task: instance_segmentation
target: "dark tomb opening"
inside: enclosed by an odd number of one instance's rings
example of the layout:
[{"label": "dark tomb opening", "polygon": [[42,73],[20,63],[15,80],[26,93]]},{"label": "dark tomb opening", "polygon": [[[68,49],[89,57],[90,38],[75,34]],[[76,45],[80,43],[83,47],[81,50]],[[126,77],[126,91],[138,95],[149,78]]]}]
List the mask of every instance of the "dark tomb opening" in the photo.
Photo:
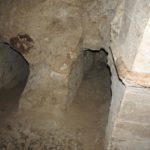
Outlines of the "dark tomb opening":
[{"label": "dark tomb opening", "polygon": [[8,116],[12,114],[17,111],[19,103],[19,100],[27,82],[27,81],[29,74],[29,65],[25,58],[23,57],[21,53],[20,53],[14,49],[11,48],[8,44],[0,43],[0,118],[4,119]]}]

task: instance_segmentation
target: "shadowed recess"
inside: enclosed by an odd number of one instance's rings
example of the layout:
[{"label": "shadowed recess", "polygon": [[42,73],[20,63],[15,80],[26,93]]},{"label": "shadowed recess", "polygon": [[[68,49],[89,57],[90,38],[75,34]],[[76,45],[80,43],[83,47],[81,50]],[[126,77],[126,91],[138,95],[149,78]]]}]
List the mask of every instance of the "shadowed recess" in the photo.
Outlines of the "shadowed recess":
[{"label": "shadowed recess", "polygon": [[27,82],[28,77],[29,73],[29,64],[21,54],[15,50],[9,47],[9,45],[2,43],[0,43],[0,117],[4,118],[4,117],[8,116],[17,110],[19,104],[19,100]]}]

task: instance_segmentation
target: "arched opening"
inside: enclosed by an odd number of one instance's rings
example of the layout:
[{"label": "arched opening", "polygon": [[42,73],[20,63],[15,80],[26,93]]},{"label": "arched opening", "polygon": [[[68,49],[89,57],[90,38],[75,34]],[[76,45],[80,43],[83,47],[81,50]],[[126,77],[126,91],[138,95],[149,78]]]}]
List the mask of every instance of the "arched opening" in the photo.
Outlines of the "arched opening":
[{"label": "arched opening", "polygon": [[103,150],[105,136],[105,132],[107,124],[110,104],[111,100],[111,75],[109,67],[107,64],[107,56],[108,54],[103,48],[99,50],[95,50],[87,49],[83,51],[83,66],[84,74],[82,80],[74,98],[74,99],[69,109],[65,115],[63,124],[61,125],[62,127],[65,123],[65,127],[67,131],[64,132],[72,134],[74,133],[78,133],[77,137],[79,138],[82,146],[87,150],[97,150],[101,149]]},{"label": "arched opening", "polygon": [[18,52],[15,50],[9,47],[9,45],[4,43],[0,43],[0,118],[8,118],[6,117],[17,111],[19,103],[19,100],[27,82],[28,77],[29,73],[29,65],[25,58]]}]

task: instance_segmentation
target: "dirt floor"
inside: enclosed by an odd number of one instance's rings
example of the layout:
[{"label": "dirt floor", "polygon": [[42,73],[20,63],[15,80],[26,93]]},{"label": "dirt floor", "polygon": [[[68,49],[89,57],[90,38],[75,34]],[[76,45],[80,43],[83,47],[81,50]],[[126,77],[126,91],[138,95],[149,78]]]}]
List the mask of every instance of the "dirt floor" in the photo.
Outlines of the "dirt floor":
[{"label": "dirt floor", "polygon": [[[57,119],[53,116],[45,116],[46,120],[51,120],[48,126],[54,126],[50,129],[51,134],[47,135],[47,133],[42,134],[42,137],[40,137],[40,132],[35,132],[31,129],[27,131],[26,123],[22,123],[24,124],[23,128],[19,123],[19,127],[11,123],[1,127],[2,131],[0,131],[1,136],[0,137],[0,149],[9,149],[13,150],[17,149],[20,150],[24,149],[39,150],[45,149],[43,150],[104,150],[103,143],[107,121],[110,103],[111,96],[110,85],[110,75],[109,70],[104,62],[99,62],[92,67],[90,71],[86,74],[79,88],[76,96],[69,110],[65,111],[61,116],[57,117]],[[4,118],[10,116],[15,109],[14,109],[18,103],[19,96],[22,89],[18,86],[13,89],[0,91],[0,105],[1,123]],[[43,144],[44,145],[51,145],[51,147],[39,147]],[[12,131],[10,133],[5,133],[3,129]],[[22,139],[22,135],[26,135],[26,139]],[[20,144],[20,140],[23,141],[24,144]],[[39,122],[38,117],[35,121]],[[31,141],[35,139],[36,142]],[[37,145],[41,142],[41,145]],[[43,140],[43,135],[45,137]],[[32,146],[34,142],[34,147]],[[57,133],[55,132],[57,129]],[[5,136],[1,135],[5,134]],[[16,97],[16,99],[13,98]],[[53,129],[56,128],[56,130]]]}]

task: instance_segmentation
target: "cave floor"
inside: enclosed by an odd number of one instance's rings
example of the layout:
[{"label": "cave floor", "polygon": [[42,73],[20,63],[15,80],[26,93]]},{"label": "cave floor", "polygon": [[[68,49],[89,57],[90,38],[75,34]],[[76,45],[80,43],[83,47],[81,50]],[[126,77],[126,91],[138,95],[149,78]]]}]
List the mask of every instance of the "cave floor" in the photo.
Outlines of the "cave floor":
[{"label": "cave floor", "polygon": [[[53,141],[50,145],[54,147],[49,149],[52,150],[104,150],[103,145],[104,140],[105,130],[107,123],[109,109],[111,96],[110,85],[110,74],[106,64],[102,62],[92,67],[83,79],[79,88],[76,96],[74,100],[69,109],[57,116],[51,114],[47,114],[43,117],[32,113],[27,114],[22,123],[25,129],[21,127],[17,127],[13,124],[15,119],[13,119],[12,124],[7,123],[6,127],[2,126],[7,130],[11,130],[13,139],[19,134],[15,132],[20,132],[26,135],[26,133],[31,141],[34,132],[29,131],[27,132],[26,126],[30,123],[35,124],[35,126],[39,125],[44,126],[47,124],[53,131],[57,128],[57,132],[61,131],[62,135],[69,139],[71,136],[73,140],[69,140],[73,141],[74,139],[79,142],[73,143],[72,146],[67,146],[71,148],[66,148],[65,143],[58,144],[57,138],[64,139],[59,136],[55,137],[56,136],[52,137]],[[14,93],[12,93],[13,89],[9,89],[11,90],[10,94],[8,89],[5,94],[3,91],[0,92],[1,94],[0,100],[4,99],[6,94],[7,99],[11,99],[17,92],[17,88],[14,88]],[[4,138],[8,140],[9,133],[8,134],[1,128],[4,133],[0,133],[0,135],[5,134],[6,137],[2,138],[5,142]],[[43,118],[43,120],[39,120],[39,117]],[[39,135],[35,138],[38,140]],[[38,149],[44,149],[40,148],[37,144]],[[8,141],[5,143],[7,147]],[[24,129],[26,131],[20,131]],[[46,120],[47,122],[42,121]],[[20,141],[21,139],[17,140]],[[42,138],[39,139],[42,140]],[[23,144],[26,145],[26,143]],[[1,142],[0,145],[1,147]]]}]

